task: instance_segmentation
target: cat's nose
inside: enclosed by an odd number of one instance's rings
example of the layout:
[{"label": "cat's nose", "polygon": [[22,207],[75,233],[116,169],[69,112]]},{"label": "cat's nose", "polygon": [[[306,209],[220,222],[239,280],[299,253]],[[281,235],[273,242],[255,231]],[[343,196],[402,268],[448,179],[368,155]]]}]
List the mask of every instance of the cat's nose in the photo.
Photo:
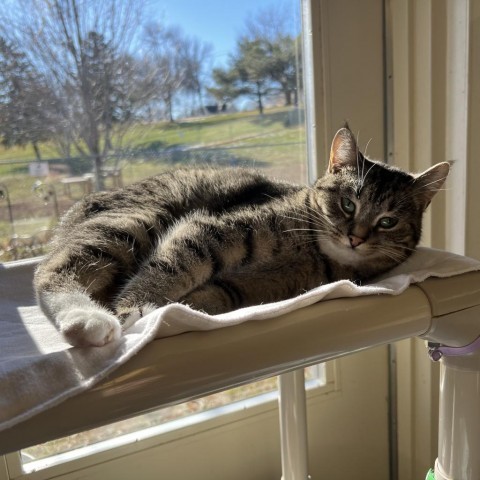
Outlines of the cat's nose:
[{"label": "cat's nose", "polygon": [[365,242],[365,239],[354,235],[349,235],[348,237],[350,241],[350,244],[352,248],[355,248]]}]

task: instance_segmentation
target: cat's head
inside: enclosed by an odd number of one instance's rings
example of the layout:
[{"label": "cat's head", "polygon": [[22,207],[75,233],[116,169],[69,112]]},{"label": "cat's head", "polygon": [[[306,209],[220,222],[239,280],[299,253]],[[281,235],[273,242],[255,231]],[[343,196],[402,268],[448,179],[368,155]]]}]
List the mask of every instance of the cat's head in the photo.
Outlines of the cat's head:
[{"label": "cat's head", "polygon": [[405,260],[413,251],[420,239],[423,213],[436,193],[443,185],[449,171],[449,166],[447,162],[440,163],[419,174],[412,174],[388,165],[368,159],[359,150],[354,136],[348,127],[339,130],[333,139],[328,169],[325,175],[317,181],[314,187],[326,220],[322,222],[322,229],[327,230],[320,240],[324,252],[341,263],[353,266],[360,266],[366,262],[380,262],[385,270]]}]

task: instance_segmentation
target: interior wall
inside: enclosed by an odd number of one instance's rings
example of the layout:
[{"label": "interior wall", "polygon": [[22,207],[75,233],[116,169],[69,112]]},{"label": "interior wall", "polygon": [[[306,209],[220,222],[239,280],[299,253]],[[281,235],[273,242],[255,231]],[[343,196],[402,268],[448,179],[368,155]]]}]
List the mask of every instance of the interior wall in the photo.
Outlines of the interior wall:
[{"label": "interior wall", "polygon": [[468,43],[469,47],[468,58],[468,106],[467,145],[466,188],[466,223],[465,254],[480,260],[480,215],[478,215],[478,206],[480,202],[480,191],[479,187],[480,175],[480,137],[478,133],[480,129],[480,14],[480,2],[472,1],[468,2],[469,11],[469,36]]},{"label": "interior wall", "polygon": [[[480,177],[480,138],[478,134],[480,123],[480,9],[479,1],[461,0],[453,2],[446,0],[387,0],[392,21],[393,71],[393,127],[395,164],[414,171],[421,171],[440,161],[454,161],[445,191],[438,193],[427,212],[422,244],[480,258],[480,219],[476,210],[480,200],[480,192],[477,185]],[[402,342],[397,346],[399,377],[398,394],[399,456],[400,480],[424,477],[427,470],[432,467],[437,455],[439,367],[427,358],[424,342],[414,339]]]},{"label": "interior wall", "polygon": [[384,116],[384,77],[383,4],[382,0],[363,0],[359,2],[348,0],[318,0],[317,5],[321,34],[319,40],[322,53],[322,62],[317,62],[317,74],[323,76],[322,89],[324,94],[318,100],[318,110],[317,121],[319,127],[318,171],[320,176],[326,170],[331,141],[336,131],[343,126],[346,121],[359,140],[360,149],[364,150],[368,142],[368,156],[377,159],[383,159],[385,149],[384,140],[385,131]]}]

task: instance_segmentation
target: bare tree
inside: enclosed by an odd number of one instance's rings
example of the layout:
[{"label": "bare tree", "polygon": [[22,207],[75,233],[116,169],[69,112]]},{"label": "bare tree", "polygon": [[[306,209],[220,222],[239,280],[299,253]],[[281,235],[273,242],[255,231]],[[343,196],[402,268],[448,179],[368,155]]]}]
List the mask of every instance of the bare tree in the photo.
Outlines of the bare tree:
[{"label": "bare tree", "polygon": [[145,27],[143,37],[145,49],[144,61],[150,65],[151,76],[155,79],[156,97],[164,103],[168,118],[172,123],[174,119],[174,105],[186,94],[191,94],[203,110],[203,96],[206,80],[209,74],[209,65],[212,55],[212,46],[194,37],[186,36],[178,26],[166,26],[158,22],[150,22]]},{"label": "bare tree", "polygon": [[200,109],[203,114],[205,113],[204,108],[203,95],[208,75],[210,71],[209,67],[211,62],[213,49],[212,45],[204,42],[195,37],[184,37],[184,47],[182,53],[182,58],[185,66],[183,87],[184,91],[192,94],[197,101]]},{"label": "bare tree", "polygon": [[146,45],[147,51],[146,55],[151,66],[152,72],[154,72],[157,96],[163,101],[166,107],[169,120],[174,122],[174,114],[173,110],[175,98],[184,86],[186,72],[187,66],[183,60],[184,44],[184,40],[181,30],[177,27],[166,27],[157,22],[151,22],[145,27],[144,34],[144,41]]},{"label": "bare tree", "polygon": [[134,91],[127,91],[131,82],[125,81],[124,73],[128,72],[127,77],[132,73],[126,66],[126,57],[133,43],[142,18],[143,4],[142,0],[17,0],[12,9],[12,4],[0,6],[0,32],[29,53],[31,63],[45,75],[58,93],[58,98],[67,102],[60,111],[63,115],[62,129],[70,132],[70,140],[79,152],[87,153],[93,158],[98,189],[104,188],[101,173],[105,154],[112,145],[115,124],[121,125],[131,114],[136,100]]}]

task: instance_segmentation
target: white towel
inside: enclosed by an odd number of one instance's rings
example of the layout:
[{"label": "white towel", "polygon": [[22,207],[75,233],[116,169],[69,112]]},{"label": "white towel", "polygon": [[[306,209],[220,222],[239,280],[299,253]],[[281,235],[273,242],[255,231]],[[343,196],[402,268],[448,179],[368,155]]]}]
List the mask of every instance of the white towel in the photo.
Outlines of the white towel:
[{"label": "white towel", "polygon": [[346,280],[323,285],[295,298],[275,303],[250,307],[217,316],[210,316],[190,309],[184,305],[172,304],[152,312],[132,326],[119,341],[100,348],[73,348],[65,342],[35,304],[31,283],[33,269],[37,261],[27,260],[0,265],[0,430],[8,428],[92,386],[134,355],[144,346],[153,339],[195,330],[209,330],[234,325],[247,321],[271,318],[326,299],[377,294],[401,294],[411,283],[420,282],[430,276],[447,277],[480,269],[480,261],[433,249],[419,248],[409,260],[372,284],[360,287]]}]

